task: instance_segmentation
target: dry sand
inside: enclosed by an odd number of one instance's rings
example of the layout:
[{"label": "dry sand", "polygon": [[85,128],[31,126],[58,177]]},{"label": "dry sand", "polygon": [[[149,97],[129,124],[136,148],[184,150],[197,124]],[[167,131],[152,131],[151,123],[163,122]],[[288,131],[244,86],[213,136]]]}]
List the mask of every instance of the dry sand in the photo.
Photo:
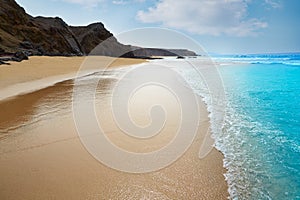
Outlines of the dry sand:
[{"label": "dry sand", "polygon": [[[209,122],[207,110],[203,102],[200,103],[201,120],[199,126],[199,131],[192,145],[184,155],[171,165],[158,171],[144,174],[132,174],[114,170],[102,164],[89,154],[80,141],[77,134],[72,113],[71,101],[73,81],[69,80],[31,93],[0,101],[0,199],[226,199],[228,195],[226,183],[223,176],[225,172],[222,161],[223,155],[214,148],[203,160],[198,158],[199,148],[209,128]],[[105,79],[99,82],[97,96],[99,97],[96,106],[98,116],[104,115],[103,128],[112,142],[118,146],[129,151],[138,152],[148,152],[162,147],[172,138],[178,117],[178,110],[174,102],[168,105],[170,109],[171,123],[164,128],[163,134],[143,143],[124,136],[113,122],[113,117],[109,105],[112,89],[116,81],[112,79]],[[31,81],[42,79],[41,82],[49,82],[49,77],[74,75],[84,58],[50,58],[34,57],[28,61],[7,66],[0,66],[0,93],[11,84],[25,83],[27,88],[31,85]],[[144,104],[140,101],[134,104],[136,108],[132,111],[138,123],[147,123],[146,117],[140,114]],[[156,88],[147,88],[156,95],[154,99],[162,98],[168,102],[172,102],[171,97]],[[113,66],[128,65],[141,62],[141,60],[121,59]],[[138,99],[149,99],[146,92],[139,94]],[[103,63],[107,63],[110,58],[102,57]]]}]

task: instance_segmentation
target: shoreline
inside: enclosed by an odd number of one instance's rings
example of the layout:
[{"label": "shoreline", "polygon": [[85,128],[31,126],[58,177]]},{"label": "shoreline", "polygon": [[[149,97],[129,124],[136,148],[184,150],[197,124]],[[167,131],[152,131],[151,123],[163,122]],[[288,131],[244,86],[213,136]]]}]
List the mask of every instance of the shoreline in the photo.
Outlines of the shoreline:
[{"label": "shoreline", "polygon": [[[29,60],[25,60],[21,62],[13,62],[8,65],[0,65],[0,101],[9,99],[15,96],[24,94],[48,87],[60,82],[73,79],[77,77],[77,72],[81,67],[81,65],[87,57],[63,57],[59,56],[55,57],[45,56],[32,56]],[[112,69],[118,67],[122,67],[135,64],[140,64],[148,61],[144,59],[119,58],[103,56],[96,56],[92,58],[94,59],[89,58],[89,60],[96,62],[100,61],[100,64],[105,66],[104,67],[97,65],[99,64],[92,63],[88,69],[81,73],[81,75],[87,75],[98,71],[105,68]],[[41,74],[36,73],[35,69],[40,70]],[[14,77],[7,81],[7,77]],[[28,75],[23,77],[23,73]],[[53,65],[55,66],[53,70]]]},{"label": "shoreline", "polygon": [[[201,129],[192,145],[182,158],[166,168],[152,173],[133,175],[112,170],[95,160],[82,145],[75,130],[74,121],[69,112],[69,103],[71,80],[67,80],[39,90],[10,99],[0,101],[0,105],[3,109],[3,113],[9,113],[7,117],[3,115],[0,119],[1,131],[5,125],[13,128],[15,124],[26,123],[36,120],[33,124],[14,130],[0,140],[0,172],[2,179],[0,184],[4,186],[0,196],[9,199],[20,199],[20,195],[26,199],[55,197],[64,198],[95,198],[99,197],[114,198],[128,198],[132,194],[139,198],[144,194],[149,197],[162,199],[186,197],[190,199],[209,198],[227,199],[229,195],[227,183],[224,176],[226,170],[223,166],[223,154],[215,148],[207,157],[200,161],[197,156],[199,145],[203,139],[203,134],[209,129],[210,123],[206,106],[202,100],[201,107],[201,112],[205,117],[201,122]],[[108,136],[119,146],[123,148],[132,148],[130,141],[114,132]],[[50,114],[51,118],[46,118],[48,110],[42,110],[45,106],[49,108],[54,105],[58,107],[54,114]],[[108,120],[105,128],[115,130]],[[102,109],[106,109],[107,102],[101,100]],[[104,85],[112,85],[109,79],[103,81]],[[19,120],[21,116],[25,116],[25,121]],[[106,86],[100,89],[107,92]],[[37,107],[40,114],[35,114]],[[22,178],[16,175],[22,173]],[[81,184],[76,182],[81,179]],[[16,188],[22,188],[18,192]],[[49,63],[49,59],[44,61]],[[52,98],[57,96],[57,100]]]}]

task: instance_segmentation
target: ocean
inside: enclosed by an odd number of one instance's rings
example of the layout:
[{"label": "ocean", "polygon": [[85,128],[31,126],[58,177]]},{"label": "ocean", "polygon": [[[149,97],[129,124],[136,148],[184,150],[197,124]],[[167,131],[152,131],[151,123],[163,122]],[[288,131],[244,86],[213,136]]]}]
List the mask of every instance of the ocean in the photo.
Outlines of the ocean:
[{"label": "ocean", "polygon": [[[212,59],[219,64],[218,68],[222,78],[225,92],[226,102],[226,107],[225,116],[221,131],[217,132],[212,129],[216,148],[220,150],[224,155],[224,165],[227,170],[225,176],[229,186],[229,191],[232,199],[300,199],[300,54],[273,54],[269,55],[218,56]],[[199,87],[198,91],[204,98],[207,93],[203,93]],[[207,100],[208,108],[216,106],[211,104]]]}]

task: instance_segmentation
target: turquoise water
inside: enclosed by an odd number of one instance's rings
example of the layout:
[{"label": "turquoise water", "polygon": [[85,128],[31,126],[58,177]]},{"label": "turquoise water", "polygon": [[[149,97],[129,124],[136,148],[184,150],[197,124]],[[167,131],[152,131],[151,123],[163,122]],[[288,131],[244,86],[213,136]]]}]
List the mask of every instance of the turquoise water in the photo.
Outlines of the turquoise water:
[{"label": "turquoise water", "polygon": [[225,155],[224,165],[228,170],[226,176],[229,186],[230,194],[233,199],[300,199],[300,54],[274,54],[269,55],[227,56],[215,58],[219,62],[234,62],[230,64],[222,65],[219,69],[224,82],[227,102],[224,126],[221,134],[217,136],[216,145]]}]

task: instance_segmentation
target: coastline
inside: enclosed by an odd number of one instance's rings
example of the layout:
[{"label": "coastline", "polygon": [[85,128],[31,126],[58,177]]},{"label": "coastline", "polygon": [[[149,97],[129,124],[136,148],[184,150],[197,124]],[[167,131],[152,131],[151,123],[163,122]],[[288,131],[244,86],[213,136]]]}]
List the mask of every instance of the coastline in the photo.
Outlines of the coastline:
[{"label": "coastline", "polygon": [[[0,65],[0,91],[1,89],[0,101],[20,94],[24,94],[30,92],[50,86],[56,83],[75,78],[80,67],[87,57],[86,56],[78,57],[63,57],[59,56],[55,57],[45,56],[32,56],[29,60],[25,60],[21,62],[9,62],[10,65]],[[86,75],[106,68],[111,69],[117,67],[143,63],[147,61],[145,59],[141,59],[119,58],[103,56],[93,56],[93,58],[89,57],[89,61],[94,63],[89,63],[89,68],[85,70]]]},{"label": "coastline", "polygon": [[[294,53],[290,54],[258,54],[239,57],[227,56],[225,60],[234,62],[232,64],[220,66],[220,69],[227,92],[227,119],[224,124],[223,137],[217,137],[220,139],[215,145],[225,154],[224,163],[227,169],[226,177],[229,187],[229,192],[232,198],[257,199],[291,199],[298,198],[299,184],[299,165],[295,164],[295,158],[299,156],[299,151],[292,145],[299,146],[299,140],[298,134],[299,115],[294,115],[295,109],[299,109],[299,96],[297,96],[299,89],[299,53]],[[278,88],[280,88],[280,95],[278,95]],[[278,177],[284,177],[279,180]],[[284,122],[280,120],[284,118]],[[272,138],[268,137],[272,134]]]},{"label": "coastline", "polygon": [[[206,105],[201,101],[201,114],[205,117],[200,120],[200,130],[190,148],[183,156],[170,166],[156,172],[144,174],[130,174],[113,170],[96,161],[81,144],[76,131],[70,103],[72,80],[62,81],[76,76],[76,72],[84,58],[80,57],[68,58],[33,57],[28,61],[7,66],[0,66],[1,81],[0,91],[7,90],[8,85],[21,83],[26,84],[33,81],[49,82],[48,76],[56,78],[57,84],[26,94],[17,96],[0,102],[0,106],[3,114],[0,119],[1,132],[7,130],[0,142],[0,174],[2,178],[0,182],[1,188],[0,197],[7,199],[17,199],[64,198],[80,199],[85,198],[103,198],[122,199],[131,198],[145,198],[176,199],[180,198],[197,199],[228,199],[227,184],[223,175],[226,171],[223,167],[223,154],[214,148],[205,159],[199,160],[198,155],[199,147],[210,125]],[[112,131],[108,136],[122,148],[137,148],[126,138],[122,137],[116,132]],[[107,89],[113,84],[111,79],[103,80],[103,85],[100,89],[105,97],[99,104],[105,110],[107,103],[111,90]],[[145,60],[127,59],[122,59],[114,63],[114,67],[141,63]],[[108,114],[107,119],[107,129],[114,130]],[[104,63],[110,62],[111,58],[101,57]],[[30,69],[32,70],[32,76],[23,77]],[[11,80],[5,80],[1,77],[13,77]],[[91,67],[90,72],[99,68]],[[41,71],[46,65],[48,70]],[[5,67],[6,72],[2,73],[3,67]],[[57,110],[50,110],[53,106]]]}]

